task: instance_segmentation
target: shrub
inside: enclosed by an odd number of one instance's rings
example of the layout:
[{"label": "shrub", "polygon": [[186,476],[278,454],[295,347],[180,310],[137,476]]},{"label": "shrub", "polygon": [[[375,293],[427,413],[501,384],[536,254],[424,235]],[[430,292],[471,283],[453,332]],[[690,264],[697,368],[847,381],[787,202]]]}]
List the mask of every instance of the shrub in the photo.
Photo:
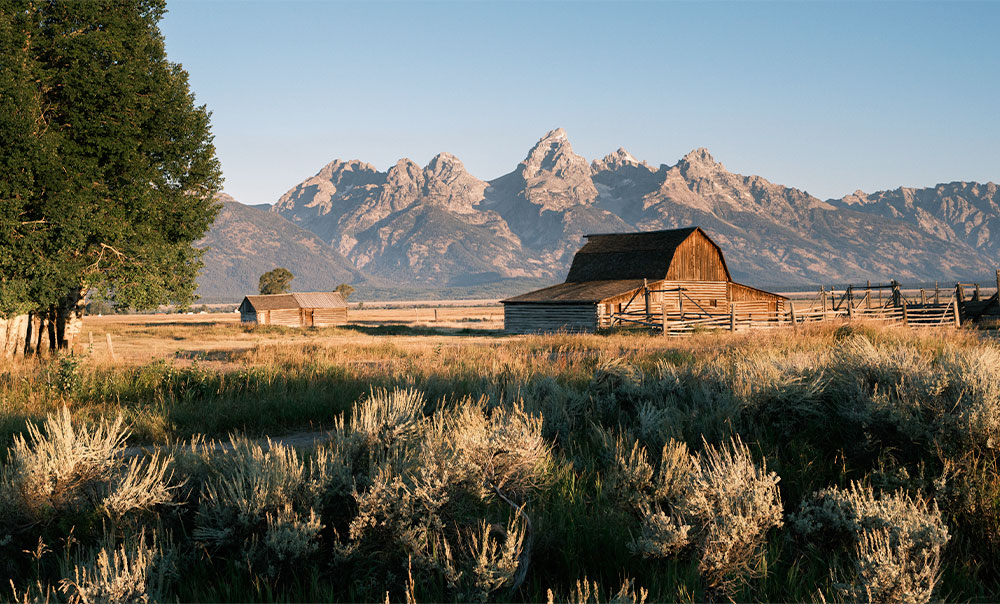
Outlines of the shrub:
[{"label": "shrub", "polygon": [[420,391],[409,389],[395,389],[391,391],[379,389],[371,391],[368,397],[357,406],[351,424],[353,431],[365,436],[372,445],[377,444],[387,448],[406,442],[416,434],[423,418],[424,396]]},{"label": "shrub", "polygon": [[947,385],[942,394],[942,427],[945,431],[939,441],[950,449],[972,447],[984,449],[995,449],[1000,447],[1000,350],[992,346],[982,346],[974,348],[948,351],[939,361],[941,372],[945,377]]},{"label": "shrub", "polygon": [[640,517],[641,535],[632,544],[633,550],[647,557],[669,557],[694,544],[699,561],[699,571],[710,590],[728,590],[734,581],[753,574],[767,530],[782,526],[781,504],[777,487],[778,477],[753,463],[748,449],[738,437],[721,447],[708,446],[697,456],[688,455],[685,446],[670,440],[664,448],[655,474],[643,448],[636,443],[627,454],[620,440],[616,455],[620,484]]},{"label": "shrub", "polygon": [[212,472],[205,480],[199,499],[193,535],[199,541],[217,547],[230,547],[252,562],[265,566],[271,575],[279,573],[283,565],[316,552],[318,535],[322,526],[316,511],[320,490],[312,483],[306,465],[292,447],[268,441],[267,450],[247,439],[232,437],[232,450],[219,452],[212,456]]},{"label": "shrub", "polygon": [[137,539],[130,539],[118,547],[109,540],[91,557],[76,560],[71,569],[67,568],[65,577],[60,583],[60,590],[67,595],[69,602],[76,604],[88,604],[94,602],[128,602],[143,603],[161,600],[168,565],[155,539],[147,547],[145,534],[141,533]]},{"label": "shrub", "polygon": [[775,473],[767,472],[766,465],[756,466],[746,445],[737,437],[724,446],[719,447],[707,446],[698,456],[698,463],[690,490],[678,505],[681,516],[698,525],[699,570],[710,589],[727,589],[733,580],[755,573],[766,531],[782,526],[782,509],[777,484],[779,479]]},{"label": "shrub", "polygon": [[171,501],[171,489],[168,485],[170,457],[155,454],[145,460],[135,457],[126,462],[121,462],[127,433],[120,416],[113,421],[103,420],[91,429],[73,426],[69,410],[64,407],[60,412],[46,417],[41,427],[32,423],[27,424],[28,436],[18,435],[8,453],[8,462],[0,471],[0,501],[8,512],[0,522],[10,522],[12,513],[21,522],[47,524],[66,515],[81,517],[104,515],[114,518],[121,518],[130,512],[148,509]]},{"label": "shrub", "polygon": [[840,586],[850,599],[877,602],[928,602],[937,580],[941,553],[949,538],[948,530],[935,503],[913,498],[901,491],[877,498],[871,489],[854,483],[847,489],[834,488],[821,490],[802,503],[798,512],[790,520],[797,532],[809,539],[827,544],[841,542],[853,543],[855,573],[851,580]]}]

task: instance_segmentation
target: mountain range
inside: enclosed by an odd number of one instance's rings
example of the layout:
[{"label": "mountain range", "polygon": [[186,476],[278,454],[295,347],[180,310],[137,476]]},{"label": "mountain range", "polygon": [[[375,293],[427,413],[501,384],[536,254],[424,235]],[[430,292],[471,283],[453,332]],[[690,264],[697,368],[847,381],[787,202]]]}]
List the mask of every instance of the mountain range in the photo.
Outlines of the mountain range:
[{"label": "mountain range", "polygon": [[335,160],[284,194],[267,212],[226,201],[213,229],[199,245],[209,245],[201,285],[224,289],[217,274],[240,274],[241,288],[257,284],[254,272],[271,263],[302,263],[304,278],[294,285],[348,281],[439,288],[473,287],[500,282],[562,280],[584,234],[702,226],[722,248],[735,279],[759,286],[802,285],[896,279],[906,282],[986,278],[1000,261],[1000,198],[996,183],[955,182],[922,189],[902,188],[868,194],[860,191],[839,199],[821,200],[798,189],[727,171],[705,148],[692,151],[672,165],[652,166],[621,149],[591,163],[574,152],[564,129],[553,130],[540,139],[512,172],[487,182],[470,174],[456,156],[441,152],[424,167],[404,158],[384,172],[359,160]]}]

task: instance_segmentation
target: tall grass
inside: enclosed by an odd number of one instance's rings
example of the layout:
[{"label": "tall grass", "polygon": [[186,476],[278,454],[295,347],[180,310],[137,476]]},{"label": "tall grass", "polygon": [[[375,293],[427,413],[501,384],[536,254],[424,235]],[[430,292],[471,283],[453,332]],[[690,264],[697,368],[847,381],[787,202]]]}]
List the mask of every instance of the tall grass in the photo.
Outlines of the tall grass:
[{"label": "tall grass", "polygon": [[[752,335],[699,334],[684,341],[637,335],[527,337],[505,341],[353,342],[263,345],[219,363],[154,363],[127,367],[61,360],[12,367],[0,372],[1,420],[8,449],[0,478],[0,503],[16,513],[0,516],[0,559],[20,597],[165,599],[198,600],[422,600],[679,601],[732,600],[925,601],[936,598],[986,601],[1000,599],[1000,485],[997,458],[1000,429],[1000,353],[995,345],[962,332],[924,333],[865,326]],[[325,444],[301,450],[254,436],[321,428],[330,434]],[[123,456],[127,444],[172,444],[149,459]],[[218,447],[204,437],[231,434],[230,447]]]}]

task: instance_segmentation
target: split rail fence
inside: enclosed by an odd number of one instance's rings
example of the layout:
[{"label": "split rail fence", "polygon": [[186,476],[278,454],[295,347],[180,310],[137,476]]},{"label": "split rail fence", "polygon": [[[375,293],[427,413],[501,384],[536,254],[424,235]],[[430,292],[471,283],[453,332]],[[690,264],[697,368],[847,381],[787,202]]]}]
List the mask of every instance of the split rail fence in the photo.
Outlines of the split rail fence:
[{"label": "split rail fence", "polygon": [[[825,322],[869,321],[903,325],[915,328],[961,327],[965,323],[995,329],[1000,326],[1000,269],[997,273],[997,293],[984,298],[980,285],[959,283],[952,288],[921,289],[906,295],[898,282],[894,280],[887,284],[850,285],[842,290],[820,288],[818,294],[810,300],[786,301],[785,308],[774,311],[741,311],[738,304],[728,304],[728,312],[721,313],[715,308],[705,308],[685,287],[658,290],[645,287],[637,291],[621,310],[610,315],[610,326],[633,326],[646,327],[660,331],[665,335],[681,335],[703,330],[745,331],[751,329],[791,328]],[[676,305],[661,304],[662,313],[652,313],[649,301],[651,294],[676,297]]]}]

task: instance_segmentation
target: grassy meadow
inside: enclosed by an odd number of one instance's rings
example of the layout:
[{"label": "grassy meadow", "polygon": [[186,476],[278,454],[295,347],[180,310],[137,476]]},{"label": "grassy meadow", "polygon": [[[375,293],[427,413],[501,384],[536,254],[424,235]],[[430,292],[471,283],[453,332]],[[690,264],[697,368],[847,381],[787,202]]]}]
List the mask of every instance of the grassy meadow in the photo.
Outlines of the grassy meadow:
[{"label": "grassy meadow", "polygon": [[[179,320],[92,318],[74,355],[20,361],[0,368],[0,553],[0,575],[12,578],[2,598],[20,601],[729,601],[995,601],[1000,599],[1000,350],[995,341],[966,330],[917,331],[861,324],[673,338],[637,333],[504,337],[487,309],[419,323],[300,330],[244,326],[212,316]],[[305,432],[325,434],[319,445],[298,448],[268,439]],[[105,348],[111,332],[117,358]]]}]

